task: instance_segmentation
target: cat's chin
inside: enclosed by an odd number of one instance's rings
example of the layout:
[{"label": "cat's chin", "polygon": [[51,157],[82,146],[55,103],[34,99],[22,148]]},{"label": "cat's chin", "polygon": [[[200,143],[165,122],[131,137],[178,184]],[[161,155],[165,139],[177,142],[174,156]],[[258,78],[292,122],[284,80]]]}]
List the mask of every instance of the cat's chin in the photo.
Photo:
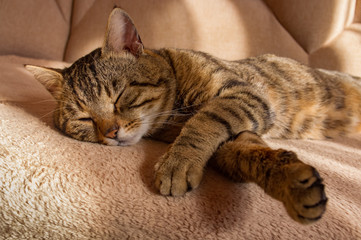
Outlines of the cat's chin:
[{"label": "cat's chin", "polygon": [[110,146],[128,146],[136,144],[141,138],[142,137],[131,137],[133,138],[121,139],[115,139],[105,138],[103,141],[104,144]]}]

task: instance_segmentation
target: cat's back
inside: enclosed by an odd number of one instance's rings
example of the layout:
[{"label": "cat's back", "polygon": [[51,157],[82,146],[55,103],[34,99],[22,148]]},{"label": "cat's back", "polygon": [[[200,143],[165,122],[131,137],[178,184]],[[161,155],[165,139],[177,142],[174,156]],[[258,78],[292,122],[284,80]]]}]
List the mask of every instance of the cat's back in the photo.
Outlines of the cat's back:
[{"label": "cat's back", "polygon": [[273,121],[274,126],[268,133],[269,137],[294,138],[322,138],[326,136],[331,136],[344,132],[351,132],[359,128],[358,124],[361,118],[361,90],[359,78],[341,73],[311,68],[294,60],[269,54],[233,61],[224,60],[205,53],[191,50],[163,49],[157,53],[162,55],[172,67],[175,74],[177,85],[177,101],[183,106],[191,106],[205,103],[216,97],[225,97],[250,96],[244,101],[256,112],[255,100],[260,101],[268,105],[269,110],[275,117]]},{"label": "cat's back", "polygon": [[158,51],[164,57],[174,66],[177,78],[192,78],[189,76],[205,76],[206,80],[211,79],[215,81],[222,81],[222,79],[231,78],[237,78],[242,81],[248,81],[256,76],[265,80],[272,85],[272,83],[280,86],[280,84],[293,85],[296,80],[302,85],[308,83],[308,84],[316,82],[318,80],[312,69],[307,66],[292,59],[278,56],[271,54],[266,54],[255,57],[250,57],[245,59],[232,61],[219,58],[204,52],[192,50],[182,49],[166,48]]},{"label": "cat's back", "polygon": [[261,93],[268,98],[271,105],[277,116],[275,127],[269,132],[269,136],[273,137],[294,138],[310,138],[319,139],[325,137],[333,137],[343,133],[354,132],[360,130],[361,112],[361,78],[344,73],[328,70],[311,68],[294,60],[269,54],[232,62],[234,70],[244,79],[248,78],[260,85],[266,90]]},{"label": "cat's back", "polygon": [[285,85],[290,87],[294,86],[295,81],[296,82],[302,85],[307,84],[311,84],[317,82],[313,70],[309,67],[299,62],[289,58],[277,56],[272,54],[265,54],[255,57],[250,57],[245,59],[234,61],[228,61],[228,65],[242,78],[251,78],[257,76],[259,80],[263,80],[271,86],[277,86],[279,87]]}]

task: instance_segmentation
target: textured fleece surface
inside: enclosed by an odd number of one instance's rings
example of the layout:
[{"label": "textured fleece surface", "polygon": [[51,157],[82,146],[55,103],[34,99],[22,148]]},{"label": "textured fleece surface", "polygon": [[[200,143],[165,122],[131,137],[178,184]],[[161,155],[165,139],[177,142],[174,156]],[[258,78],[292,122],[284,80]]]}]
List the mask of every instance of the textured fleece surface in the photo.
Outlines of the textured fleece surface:
[{"label": "textured fleece surface", "polygon": [[[21,63],[29,61],[35,63],[46,63],[15,57],[0,57],[0,165],[0,239],[361,239],[361,136],[346,137],[330,141],[292,140],[266,140],[273,148],[283,148],[295,151],[303,161],[316,167],[324,179],[329,200],[327,210],[323,218],[313,225],[304,226],[292,221],[288,216],[282,204],[266,195],[257,185],[250,183],[234,183],[214,170],[207,167],[201,186],[183,197],[161,197],[153,187],[153,167],[159,156],[165,152],[167,145],[149,140],[143,140],[136,145],[128,147],[112,147],[77,141],[66,137],[52,127],[51,109],[55,106],[41,85],[36,85],[33,78],[22,69]],[[15,94],[10,89],[16,89],[20,95]],[[56,64],[48,62],[47,66]]]}]

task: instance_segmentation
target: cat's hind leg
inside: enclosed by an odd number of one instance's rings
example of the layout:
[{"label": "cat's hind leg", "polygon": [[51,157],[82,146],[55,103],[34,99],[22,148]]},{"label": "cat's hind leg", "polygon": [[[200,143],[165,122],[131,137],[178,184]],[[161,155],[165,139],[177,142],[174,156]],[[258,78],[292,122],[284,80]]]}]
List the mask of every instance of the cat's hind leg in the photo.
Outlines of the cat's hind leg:
[{"label": "cat's hind leg", "polygon": [[325,211],[327,200],[321,178],[315,168],[300,161],[295,153],[281,149],[273,150],[258,136],[251,132],[243,132],[233,141],[226,142],[214,155],[211,162],[217,166],[221,171],[236,181],[249,181],[254,182],[264,189],[267,194],[283,202],[291,218],[301,223],[311,223],[319,219]]}]

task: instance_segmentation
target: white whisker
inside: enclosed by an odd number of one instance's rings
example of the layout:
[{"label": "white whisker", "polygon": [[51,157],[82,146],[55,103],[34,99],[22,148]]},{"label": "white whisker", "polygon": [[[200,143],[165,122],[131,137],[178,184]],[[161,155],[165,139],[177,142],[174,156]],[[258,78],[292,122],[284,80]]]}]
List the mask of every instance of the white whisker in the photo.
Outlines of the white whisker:
[{"label": "white whisker", "polygon": [[50,115],[51,114],[52,114],[58,110],[60,109],[58,108],[56,109],[51,111],[45,114],[38,118],[41,119],[42,119]]},{"label": "white whisker", "polygon": [[43,99],[45,100],[33,101],[29,101],[26,103],[34,104],[45,103],[50,102],[61,103],[65,103],[67,102],[63,101],[52,99]]},{"label": "white whisker", "polygon": [[144,118],[148,117],[152,117],[154,118],[160,116],[190,116],[194,114],[192,113],[182,113],[178,111],[189,109],[196,106],[198,106],[201,104],[195,104],[190,106],[178,108],[170,110],[157,113],[146,115],[142,117]]}]

